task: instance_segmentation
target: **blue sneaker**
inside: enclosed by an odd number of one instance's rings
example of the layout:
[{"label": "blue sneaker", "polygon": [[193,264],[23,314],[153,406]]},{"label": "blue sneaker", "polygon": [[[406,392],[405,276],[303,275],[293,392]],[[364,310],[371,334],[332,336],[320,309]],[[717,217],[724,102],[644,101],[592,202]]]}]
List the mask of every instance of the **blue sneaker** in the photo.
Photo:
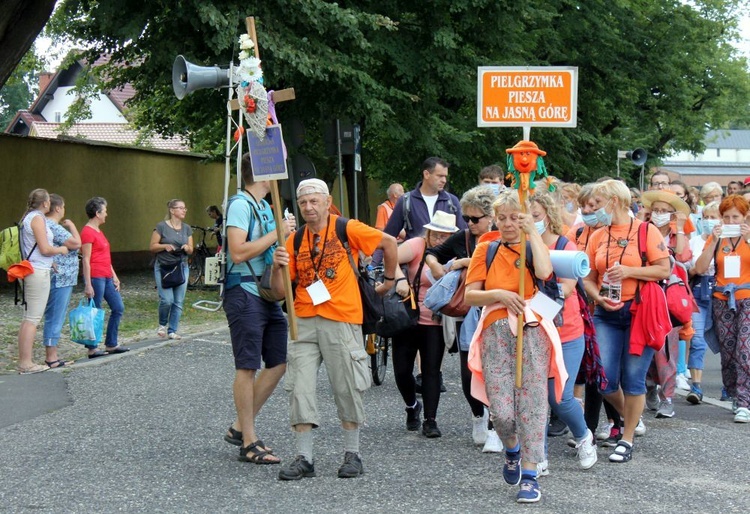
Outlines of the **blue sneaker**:
[{"label": "blue sneaker", "polygon": [[506,451],[506,456],[505,463],[503,467],[503,477],[506,482],[511,485],[518,485],[521,480],[521,464],[520,451],[511,453]]},{"label": "blue sneaker", "polygon": [[727,388],[722,388],[721,397],[720,396],[720,401],[731,401],[732,399],[731,395],[730,397],[729,395],[726,389]]},{"label": "blue sneaker", "polygon": [[703,399],[703,395],[701,389],[694,385],[692,385],[690,391],[687,396],[686,399],[688,402],[694,405],[697,405],[701,403]]},{"label": "blue sneaker", "polygon": [[517,503],[533,503],[538,502],[541,498],[541,492],[537,481],[532,478],[522,478],[520,485],[520,489],[517,495]]}]

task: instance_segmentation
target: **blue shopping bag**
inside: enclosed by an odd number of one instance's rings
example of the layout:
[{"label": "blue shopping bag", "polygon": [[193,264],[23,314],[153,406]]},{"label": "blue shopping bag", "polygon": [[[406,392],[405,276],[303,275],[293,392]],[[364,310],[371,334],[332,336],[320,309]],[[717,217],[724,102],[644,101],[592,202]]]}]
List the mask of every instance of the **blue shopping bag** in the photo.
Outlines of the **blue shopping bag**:
[{"label": "blue shopping bag", "polygon": [[74,342],[89,346],[97,345],[102,339],[104,330],[104,319],[105,315],[104,310],[96,308],[93,299],[89,299],[87,304],[85,298],[79,302],[78,307],[74,308],[69,314],[70,337]]}]

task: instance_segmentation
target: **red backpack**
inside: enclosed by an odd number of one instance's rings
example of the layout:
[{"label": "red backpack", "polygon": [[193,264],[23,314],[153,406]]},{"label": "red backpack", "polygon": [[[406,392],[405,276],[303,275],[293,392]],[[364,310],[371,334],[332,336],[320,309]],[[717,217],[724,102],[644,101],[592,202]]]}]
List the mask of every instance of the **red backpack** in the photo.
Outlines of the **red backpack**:
[{"label": "red backpack", "polygon": [[[658,282],[665,292],[669,314],[673,326],[685,325],[691,320],[693,312],[700,312],[689,285],[688,273],[684,265],[678,262],[670,255],[670,261],[671,267],[670,276],[664,281]],[[648,223],[643,222],[639,227],[638,242],[638,247],[643,267],[647,264],[646,247]]]}]

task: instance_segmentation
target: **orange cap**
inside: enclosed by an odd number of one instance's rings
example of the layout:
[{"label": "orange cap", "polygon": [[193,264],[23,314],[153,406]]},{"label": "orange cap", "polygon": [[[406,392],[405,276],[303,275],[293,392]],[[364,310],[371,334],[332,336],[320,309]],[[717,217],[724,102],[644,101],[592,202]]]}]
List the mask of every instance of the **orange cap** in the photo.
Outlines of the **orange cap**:
[{"label": "orange cap", "polygon": [[18,279],[23,279],[27,276],[34,273],[34,269],[32,264],[27,260],[25,260],[10,266],[7,271],[8,281],[13,282]]},{"label": "orange cap", "polygon": [[538,148],[537,144],[532,141],[520,141],[513,148],[506,149],[506,153],[511,154],[523,152],[530,152],[540,156],[546,156],[546,152]]}]

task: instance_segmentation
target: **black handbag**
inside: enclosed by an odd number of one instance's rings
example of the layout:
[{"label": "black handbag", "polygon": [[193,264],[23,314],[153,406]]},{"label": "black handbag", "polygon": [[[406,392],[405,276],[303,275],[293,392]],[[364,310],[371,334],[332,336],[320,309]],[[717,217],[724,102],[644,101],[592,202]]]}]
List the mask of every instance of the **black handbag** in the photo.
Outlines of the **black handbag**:
[{"label": "black handbag", "polygon": [[184,272],[182,260],[180,262],[174,265],[160,265],[161,285],[163,289],[167,289],[180,286],[185,283],[186,279]]},{"label": "black handbag", "polygon": [[418,306],[414,295],[414,291],[410,289],[409,295],[403,299],[393,288],[383,297],[383,315],[377,323],[375,333],[382,337],[391,337],[412,327],[417,325],[419,314]]}]

